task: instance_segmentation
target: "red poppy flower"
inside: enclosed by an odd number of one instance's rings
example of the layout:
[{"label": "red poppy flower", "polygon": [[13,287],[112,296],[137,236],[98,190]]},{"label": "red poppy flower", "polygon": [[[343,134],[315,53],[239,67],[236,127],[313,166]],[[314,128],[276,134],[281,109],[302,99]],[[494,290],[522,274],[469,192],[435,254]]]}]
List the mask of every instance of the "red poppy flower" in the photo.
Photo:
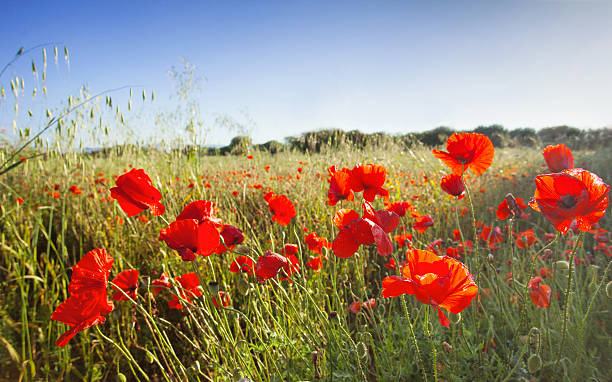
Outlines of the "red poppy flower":
[{"label": "red poppy flower", "polygon": [[295,208],[292,202],[284,195],[275,195],[272,191],[263,196],[268,205],[270,210],[273,214],[272,221],[278,222],[281,226],[285,226],[290,223],[292,218],[296,216]]},{"label": "red poppy flower", "polygon": [[363,203],[364,213],[362,218],[355,212],[351,213],[346,211],[341,212],[342,217],[335,217],[334,222],[340,230],[332,244],[332,249],[335,255],[339,257],[350,257],[357,251],[360,245],[370,245],[375,243],[377,245],[378,253],[383,256],[391,253],[393,248],[388,233],[394,230],[399,223],[399,217],[396,213],[385,210],[380,210],[374,211],[369,202],[365,201]]},{"label": "red poppy flower", "polygon": [[218,247],[220,242],[219,233],[212,222],[208,221],[198,224],[198,220],[194,219],[185,219],[183,220],[178,220],[170,224],[167,228],[160,231],[159,240],[165,241],[168,246],[178,251],[184,261],[193,261],[196,254],[203,256],[207,256],[213,253]]},{"label": "red poppy flower", "polygon": [[416,217],[416,221],[413,224],[413,228],[419,233],[423,233],[430,227],[434,225],[434,222],[432,217],[428,214]]},{"label": "red poppy flower", "polygon": [[402,268],[402,276],[391,276],[384,278],[382,284],[383,288],[382,293],[383,297],[395,297],[405,294],[413,294],[420,302],[432,305],[437,308],[440,324],[447,327],[451,324],[440,308],[443,308],[455,314],[464,310],[471,302],[478,292],[478,288],[468,270],[460,261],[447,257],[440,257],[428,251],[420,250],[412,250],[407,253],[407,259]]},{"label": "red poppy flower", "polygon": [[[329,248],[329,243],[326,238],[317,236],[319,235],[315,232],[312,232],[305,237],[305,242],[310,250],[318,254],[321,254],[323,248]],[[290,252],[286,254],[291,254]]]},{"label": "red poppy flower", "polygon": [[388,263],[383,266],[386,268],[391,269],[395,269],[396,267],[396,262],[394,258],[392,257],[390,257]]},{"label": "red poppy flower", "polygon": [[[504,199],[498,206],[496,213],[497,218],[501,220],[504,220],[508,218],[512,213],[512,212],[509,206],[508,201],[507,199]],[[514,198],[516,202],[521,211],[525,209],[528,206],[524,204],[524,203],[522,198],[518,197]]]},{"label": "red poppy flower", "polygon": [[119,290],[123,290],[131,299],[136,299],[137,297],[138,280],[139,274],[138,270],[132,269],[128,270],[125,270],[119,273],[112,281],[115,286],[112,287],[117,291],[112,295],[112,299],[116,301],[128,300],[128,298]]},{"label": "red poppy flower", "polygon": [[494,147],[491,141],[487,136],[476,133],[454,133],[448,138],[446,146],[448,152],[437,150],[432,150],[433,154],[447,165],[451,169],[454,174],[461,175],[469,168],[477,175],[481,175],[489,168],[492,163],[494,155]]},{"label": "red poppy flower", "polygon": [[557,144],[559,145],[552,146],[550,145],[543,149],[542,153],[548,167],[551,172],[556,173],[560,172],[564,170],[574,168],[574,159],[571,151],[568,147],[563,144]]},{"label": "red poppy flower", "polygon": [[223,225],[220,235],[223,239],[223,243],[220,243],[215,252],[215,253],[220,254],[225,253],[229,249],[230,251],[234,249],[235,246],[241,244],[244,240],[244,236],[240,229],[231,225]]},{"label": "red poppy flower", "polygon": [[229,269],[231,273],[238,273],[240,272],[247,273],[252,276],[255,269],[255,265],[252,259],[246,256],[239,256],[233,261]]},{"label": "red poppy flower", "polygon": [[51,319],[62,322],[72,327],[71,329],[61,335],[55,343],[58,346],[63,347],[79,332],[87,329],[93,326],[102,324],[107,320],[103,316],[111,312],[114,308],[113,302],[107,300],[106,292],[88,295],[82,294],[71,296],[56,308],[51,317]]},{"label": "red poppy flower", "polygon": [[290,244],[285,244],[283,248],[282,254],[287,255],[294,255],[298,253],[298,247],[296,244],[292,244],[288,243]]},{"label": "red poppy flower", "polygon": [[516,240],[516,243],[518,247],[522,249],[531,248],[536,241],[538,241],[534,234],[534,229],[528,229],[528,230],[521,232],[518,236]]},{"label": "red poppy flower", "polygon": [[398,216],[402,217],[406,215],[407,212],[413,209],[413,208],[412,204],[406,201],[399,201],[397,202],[393,202],[386,206],[386,210],[395,212]]},{"label": "red poppy flower", "polygon": [[216,297],[212,297],[212,301],[214,305],[218,308],[220,307],[220,301],[222,306],[224,307],[228,307],[231,303],[231,301],[230,296],[228,292],[220,291],[218,294],[218,298]]},{"label": "red poppy flower", "polygon": [[441,185],[442,190],[449,194],[449,195],[457,197],[459,199],[463,198],[465,193],[465,187],[461,176],[456,174],[450,174],[444,176],[441,180],[440,187]]},{"label": "red poppy flower", "polygon": [[310,261],[306,263],[306,267],[307,266],[312,269],[318,274],[321,270],[323,266],[323,261],[321,256],[311,256]]},{"label": "red poppy flower", "polygon": [[412,248],[412,245],[413,235],[404,233],[404,234],[397,235],[393,237],[393,240],[397,242],[399,247],[408,246],[408,248]]},{"label": "red poppy flower", "polygon": [[359,164],[352,169],[351,173],[354,178],[354,186],[353,191],[358,192],[363,191],[363,198],[369,202],[373,202],[374,198],[378,195],[388,199],[389,192],[381,187],[385,184],[386,174],[386,170],[383,166],[371,164]]},{"label": "red poppy flower", "polygon": [[[282,270],[286,276],[290,276],[293,273],[299,270],[299,262],[295,256],[291,255],[286,257],[268,250],[264,255],[259,257],[255,266],[255,274],[260,282],[275,277]],[[285,277],[280,279],[283,280],[288,279]]]},{"label": "red poppy flower", "polygon": [[482,230],[479,236],[484,242],[489,244],[489,248],[494,248],[497,243],[503,242],[503,235],[501,231],[501,228],[497,226],[492,229],[488,226],[483,226]]},{"label": "red poppy flower", "polygon": [[158,279],[152,281],[151,283],[154,287],[152,289],[154,296],[157,296],[164,289],[170,288],[171,287],[170,280],[168,276],[164,271]]},{"label": "red poppy flower", "polygon": [[96,249],[89,252],[72,268],[73,272],[69,287],[70,297],[57,307],[50,318],[64,323],[72,327],[57,339],[56,345],[63,347],[79,332],[92,326],[101,324],[105,322],[105,315],[109,313],[114,309],[114,305],[107,297],[107,290],[108,274],[112,266],[113,258],[103,249]]},{"label": "red poppy flower", "polygon": [[459,229],[455,229],[453,232],[453,239],[456,241],[460,241],[461,239],[461,231]]},{"label": "red poppy flower", "polygon": [[[195,273],[187,273],[176,278],[176,282],[177,280],[181,286],[179,289],[179,296],[184,300],[190,303],[192,298],[195,297],[202,296],[202,291],[198,288],[200,283]],[[173,294],[173,298],[170,300],[168,302],[169,307],[173,309],[183,309],[179,297]]]},{"label": "red poppy flower", "polygon": [[530,297],[532,301],[537,307],[544,308],[548,307],[550,303],[551,289],[549,285],[540,284],[543,280],[538,276],[531,278],[528,284],[529,291]]},{"label": "red poppy flower", "polygon": [[84,293],[103,291],[105,296],[108,280],[108,276],[114,260],[105,249],[95,249],[86,253],[80,261],[72,267],[72,276],[69,285],[69,294],[74,295]]},{"label": "red poppy flower", "polygon": [[350,169],[344,168],[338,171],[335,165],[328,168],[329,178],[328,180],[330,184],[328,192],[328,205],[332,206],[336,205],[338,201],[345,200],[354,201],[354,195],[353,190],[356,186]]},{"label": "red poppy flower", "polygon": [[82,190],[80,189],[75,185],[74,185],[70,187],[70,191],[73,195],[77,195],[82,194]]},{"label": "red poppy flower", "polygon": [[575,219],[577,229],[584,232],[589,231],[592,225],[602,218],[608,206],[610,186],[604,183],[597,175],[585,170],[577,168],[565,170],[560,173],[540,175],[535,178],[536,186],[535,194],[529,204],[535,210],[541,212],[548,221],[561,233],[565,234]]},{"label": "red poppy flower", "polygon": [[357,301],[352,303],[351,303],[348,308],[349,311],[355,314],[357,314],[360,312],[361,306],[361,302]]},{"label": "red poppy flower", "polygon": [[165,209],[164,205],[160,203],[161,197],[161,193],[154,187],[148,175],[141,169],[132,169],[131,171],[118,177],[116,181],[116,187],[111,188],[111,197],[117,200],[123,211],[129,216],[133,216],[148,208],[153,215],[160,215],[164,213]]},{"label": "red poppy flower", "polygon": [[198,222],[200,224],[207,221],[211,222],[216,228],[220,228],[223,226],[222,221],[220,218],[214,216],[216,211],[215,207],[215,203],[210,201],[204,200],[197,200],[187,205],[183,210],[177,217],[176,220],[196,219]]}]

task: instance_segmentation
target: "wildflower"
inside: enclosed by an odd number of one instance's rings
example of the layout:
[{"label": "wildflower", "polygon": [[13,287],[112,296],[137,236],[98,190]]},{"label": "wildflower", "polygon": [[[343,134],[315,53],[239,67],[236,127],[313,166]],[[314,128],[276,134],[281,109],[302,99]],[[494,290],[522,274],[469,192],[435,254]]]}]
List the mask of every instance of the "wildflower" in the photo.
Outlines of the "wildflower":
[{"label": "wildflower", "polygon": [[69,189],[70,191],[73,195],[77,195],[82,194],[82,190],[77,187],[76,185],[72,185]]},{"label": "wildflower", "polygon": [[318,274],[321,270],[323,266],[323,261],[321,256],[311,256],[310,261],[306,263],[306,267],[307,266],[312,269]]},{"label": "wildflower", "polygon": [[183,261],[193,261],[196,254],[203,256],[207,256],[213,253],[218,247],[220,243],[218,231],[210,221],[206,221],[199,225],[197,219],[184,219],[178,220],[170,224],[167,228],[160,231],[159,240],[163,240],[171,248],[177,250]]},{"label": "wildflower", "polygon": [[220,243],[214,253],[220,254],[224,253],[229,249],[231,252],[235,246],[241,244],[244,240],[244,236],[242,232],[238,228],[231,225],[223,225],[221,230],[220,235],[223,239],[223,243]]},{"label": "wildflower", "polygon": [[285,244],[283,248],[282,254],[287,255],[294,255],[298,253],[298,247],[296,244],[292,244],[288,243],[289,244]]},{"label": "wildflower", "polygon": [[228,292],[227,292],[222,291],[218,292],[218,298],[213,296],[212,299],[213,304],[218,308],[219,308],[221,304],[223,307],[228,307],[231,303],[231,301],[230,296]]},{"label": "wildflower", "polygon": [[585,170],[577,168],[553,174],[540,175],[535,178],[536,188],[534,196],[528,205],[540,213],[562,234],[566,233],[574,221],[578,229],[584,232],[589,231],[592,225],[599,221],[604,214],[609,202],[609,194],[610,186],[604,183],[597,175]]},{"label": "wildflower", "polygon": [[151,283],[154,287],[152,289],[154,295],[157,296],[163,289],[168,288],[171,286],[168,275],[164,272],[163,272],[158,279],[152,281]]},{"label": "wildflower", "polygon": [[478,292],[478,288],[468,270],[460,261],[447,257],[440,257],[431,252],[422,250],[412,250],[407,252],[407,260],[402,267],[400,276],[390,276],[385,278],[382,283],[383,289],[382,293],[383,297],[395,297],[405,294],[413,294],[420,302],[432,305],[437,308],[440,325],[448,327],[450,322],[440,308],[457,314],[465,309],[471,302]]},{"label": "wildflower", "polygon": [[522,249],[531,248],[532,245],[539,240],[535,237],[534,233],[534,229],[528,229],[528,230],[521,232],[518,236],[516,240],[516,243],[518,247]]},{"label": "wildflower", "polygon": [[139,271],[134,269],[128,269],[130,270],[125,270],[119,273],[112,281],[115,286],[112,287],[117,291],[112,295],[112,299],[116,301],[128,300],[128,298],[119,290],[123,290],[131,299],[136,299],[137,295],[138,279],[139,275]]},{"label": "wildflower", "polygon": [[77,333],[90,327],[104,323],[106,319],[103,316],[109,313],[114,309],[114,305],[107,297],[108,274],[113,264],[113,258],[103,249],[95,249],[85,254],[81,260],[74,266],[71,280],[68,289],[71,296],[59,305],[51,315],[51,319],[62,322],[68,325],[72,328],[61,335],[55,343],[63,348]]},{"label": "wildflower", "polygon": [[434,222],[432,217],[430,216],[432,215],[426,214],[428,215],[424,215],[416,217],[416,221],[413,224],[413,228],[419,233],[424,233],[429,227],[433,226]]},{"label": "wildflower", "polygon": [[561,172],[561,171],[574,168],[574,159],[571,151],[568,147],[563,144],[557,144],[559,145],[552,146],[550,145],[544,148],[542,153],[548,167],[551,172],[556,173]]},{"label": "wildflower", "polygon": [[369,202],[373,202],[374,198],[378,195],[388,199],[389,192],[382,188],[386,178],[386,170],[383,166],[371,164],[360,164],[355,166],[351,172],[355,182],[353,190],[357,192],[363,191],[363,198]]},{"label": "wildflower", "polygon": [[386,268],[391,269],[395,269],[396,266],[396,262],[394,258],[392,257],[390,257],[388,263],[383,266]]},{"label": "wildflower", "polygon": [[[179,289],[179,296],[184,300],[190,303],[192,298],[202,296],[202,292],[199,288],[200,283],[195,273],[190,273],[184,274],[176,278],[176,282],[177,280],[181,286]],[[180,301],[178,296],[173,294],[173,298],[167,302],[171,309],[182,309],[183,307]]]},{"label": "wildflower", "polygon": [[338,201],[345,200],[354,201],[354,195],[353,190],[356,186],[351,170],[347,168],[343,168],[339,170],[334,166],[330,166],[328,169],[329,176],[328,180],[330,184],[328,192],[328,205],[332,206],[336,205]]},{"label": "wildflower", "polygon": [[160,203],[161,197],[161,193],[154,187],[148,175],[141,169],[132,169],[131,171],[118,177],[116,181],[116,187],[111,188],[111,197],[117,200],[122,210],[129,216],[133,216],[148,208],[153,215],[160,215],[164,213],[165,209],[164,205]]},{"label": "wildflower", "polygon": [[457,197],[459,199],[463,198],[465,193],[465,187],[462,180],[462,176],[455,174],[450,174],[443,177],[440,184],[442,190],[449,194],[449,195]]},{"label": "wildflower", "polygon": [[494,155],[494,148],[492,142],[487,136],[476,133],[454,133],[448,138],[446,146],[448,152],[437,150],[432,150],[433,154],[447,165],[455,175],[462,175],[468,168],[477,175],[481,175],[489,168],[492,163]]},{"label": "wildflower", "polygon": [[[523,203],[523,199],[519,197],[515,198],[509,193],[504,200],[499,204],[496,213],[497,219],[503,220],[507,219],[511,215],[518,217],[524,215],[521,211],[525,209],[528,206]],[[508,200],[510,196],[511,200],[509,205]],[[514,207],[510,209],[510,205],[513,205]],[[516,210],[518,207],[518,211]]]},{"label": "wildflower", "polygon": [[330,244],[324,237],[319,237],[316,232],[312,232],[305,237],[305,242],[310,250],[318,254],[321,254],[323,248],[329,248]]},{"label": "wildflower", "polygon": [[397,201],[399,202],[395,202],[391,203],[385,207],[386,210],[394,212],[399,216],[401,217],[405,216],[408,211],[413,209],[413,208],[412,204],[406,201]]},{"label": "wildflower", "polygon": [[255,269],[255,265],[252,259],[246,256],[239,256],[233,261],[229,269],[233,273],[237,273],[241,272],[251,274],[252,276]]},{"label": "wildflower", "polygon": [[[279,272],[284,271],[285,275],[289,276],[293,273],[299,270],[299,262],[295,256],[291,255],[286,257],[268,250],[264,255],[259,257],[255,266],[255,274],[260,282],[275,277]],[[282,280],[287,278],[283,278]]]},{"label": "wildflower", "polygon": [[275,195],[272,191],[263,196],[268,205],[270,210],[273,214],[272,221],[276,221],[282,226],[287,226],[296,215],[294,204],[284,195]]},{"label": "wildflower", "polygon": [[177,216],[176,220],[195,219],[197,220],[199,224],[206,222],[212,223],[215,228],[220,228],[223,226],[222,221],[220,218],[214,216],[216,212],[215,203],[210,201],[204,200],[197,200],[185,206],[181,213]]},{"label": "wildflower", "polygon": [[340,230],[332,244],[332,249],[335,255],[339,257],[348,257],[355,253],[361,245],[370,245],[376,243],[379,254],[384,256],[392,253],[392,242],[387,234],[395,229],[399,223],[399,216],[393,212],[385,210],[373,210],[372,205],[365,200],[362,205],[364,210],[363,217],[360,217],[355,211],[345,210],[338,211],[343,215],[339,217],[337,213],[334,219],[334,223]]},{"label": "wildflower", "polygon": [[542,282],[542,278],[538,276],[531,278],[528,284],[529,291],[530,297],[532,301],[537,307],[544,308],[548,307],[550,303],[551,289],[549,285],[539,284]]}]

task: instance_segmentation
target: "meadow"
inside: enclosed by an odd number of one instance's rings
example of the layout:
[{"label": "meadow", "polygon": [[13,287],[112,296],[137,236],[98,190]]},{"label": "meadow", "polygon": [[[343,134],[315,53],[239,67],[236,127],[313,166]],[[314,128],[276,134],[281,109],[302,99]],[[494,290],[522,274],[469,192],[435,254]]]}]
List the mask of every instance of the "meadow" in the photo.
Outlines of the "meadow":
[{"label": "meadow", "polygon": [[[440,189],[440,179],[450,171],[427,147],[409,149],[397,147],[354,149],[347,147],[311,154],[288,150],[276,154],[254,151],[241,155],[205,156],[135,147],[95,155],[51,150],[44,155],[26,159],[0,179],[0,380],[235,381],[245,377],[253,381],[612,381],[611,356],[610,211],[586,232],[571,227],[563,236],[538,212],[528,207],[520,215],[501,220],[495,213],[509,192],[527,202],[534,195],[536,175],[549,173],[540,148],[497,148],[492,165],[479,177],[468,171],[463,178],[468,194],[459,200]],[[389,198],[376,197],[372,203],[376,211],[399,201],[406,211],[389,235],[392,245],[389,255],[381,256],[377,245],[361,245],[351,257],[337,257],[331,244],[340,232],[333,219],[340,207],[362,213],[362,194],[329,206],[329,166],[352,168],[361,163],[383,166],[387,171],[383,186]],[[406,295],[383,298],[383,279],[397,274],[411,247],[453,257],[465,264],[479,290],[459,315],[444,311],[449,323],[444,327],[435,306]],[[137,286],[127,293],[108,286],[108,293],[122,296],[104,322],[80,332],[62,348],[54,343],[69,327],[49,317],[67,297],[74,266],[91,250],[103,248],[113,259],[109,282],[123,270],[138,270]],[[226,240],[225,251],[186,261],[159,236],[189,203],[199,200],[215,202],[215,217],[243,232],[244,241],[232,247]],[[160,192],[165,211],[157,217],[148,210],[129,217],[110,193],[119,177],[133,169],[143,169]],[[262,279],[246,272],[229,272],[234,259],[243,255],[255,262],[269,250],[285,256],[295,252],[297,263],[280,269],[279,276]],[[610,185],[612,177],[610,150],[574,151],[575,165],[593,172]],[[297,212],[287,225],[278,224],[264,196],[269,192],[287,196]],[[536,305],[531,292],[540,290],[529,281],[537,275],[548,288],[549,306]],[[179,276],[194,273],[195,286],[181,285]],[[153,289],[163,272],[168,276],[168,287]],[[416,221],[429,214],[433,223],[421,228]],[[1,163],[10,152],[0,152]]]}]

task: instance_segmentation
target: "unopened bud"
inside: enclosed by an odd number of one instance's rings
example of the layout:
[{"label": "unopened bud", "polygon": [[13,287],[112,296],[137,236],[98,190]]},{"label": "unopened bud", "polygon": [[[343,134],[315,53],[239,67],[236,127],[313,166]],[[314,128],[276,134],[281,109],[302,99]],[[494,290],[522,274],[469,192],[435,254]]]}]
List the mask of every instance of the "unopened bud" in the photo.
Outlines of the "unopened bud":
[{"label": "unopened bud", "polygon": [[446,352],[449,353],[452,351],[452,347],[449,343],[448,344],[445,340],[442,344],[443,347]]},{"label": "unopened bud", "polygon": [[514,196],[510,193],[508,193],[505,198],[507,202],[510,211],[514,218],[520,217],[522,214],[522,212],[518,205],[518,204]]},{"label": "unopened bud", "polygon": [[118,373],[115,377],[115,380],[118,382],[125,382],[127,381],[127,377],[123,374],[122,373]]},{"label": "unopened bud", "polygon": [[248,294],[250,289],[250,285],[248,281],[243,278],[240,278],[238,282],[236,287],[241,294],[246,296]]},{"label": "unopened bud", "polygon": [[494,255],[491,253],[489,253],[488,256],[488,261],[491,262],[494,260]]},{"label": "unopened bud", "polygon": [[356,352],[359,358],[364,359],[365,359],[369,356],[367,346],[362,342],[358,342],[356,346]]},{"label": "unopened bud", "polygon": [[219,294],[219,283],[215,281],[212,281],[208,283],[208,288],[211,295],[216,296]]},{"label": "unopened bud", "polygon": [[555,263],[555,267],[558,269],[565,270],[569,269],[570,266],[568,261],[560,260],[556,262]]},{"label": "unopened bud", "polygon": [[528,367],[528,371],[533,374],[534,373],[540,369],[542,365],[542,361],[539,355],[537,354],[532,354],[528,359],[527,364]]},{"label": "unopened bud", "polygon": [[606,288],[606,293],[608,297],[608,298],[612,298],[612,281],[611,281],[607,283]]}]

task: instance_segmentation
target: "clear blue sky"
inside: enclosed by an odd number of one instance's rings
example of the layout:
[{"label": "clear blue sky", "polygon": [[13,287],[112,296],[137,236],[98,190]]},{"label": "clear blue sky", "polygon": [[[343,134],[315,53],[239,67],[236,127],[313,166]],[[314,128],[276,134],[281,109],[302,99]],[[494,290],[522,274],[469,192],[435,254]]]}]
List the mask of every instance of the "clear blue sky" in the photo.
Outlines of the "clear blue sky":
[{"label": "clear blue sky", "polygon": [[[48,73],[57,80],[53,94],[62,99],[86,82],[93,92],[133,83],[155,90],[160,104],[166,102],[173,88],[166,72],[184,56],[207,78],[201,93],[201,108],[207,118],[222,113],[240,120],[245,111],[255,123],[252,135],[257,143],[326,127],[393,132],[423,131],[444,124],[461,130],[484,124],[500,123],[509,128],[528,126],[538,128],[559,124],[588,128],[612,125],[612,1],[563,0],[499,1],[341,1],[301,2],[229,1],[180,3],[123,1],[33,2],[4,0],[0,17],[0,63],[8,62],[20,46],[27,47],[49,41],[60,42],[70,48],[70,72]],[[226,143],[228,136],[213,133],[209,143]],[[6,86],[7,75],[0,80]]]}]

